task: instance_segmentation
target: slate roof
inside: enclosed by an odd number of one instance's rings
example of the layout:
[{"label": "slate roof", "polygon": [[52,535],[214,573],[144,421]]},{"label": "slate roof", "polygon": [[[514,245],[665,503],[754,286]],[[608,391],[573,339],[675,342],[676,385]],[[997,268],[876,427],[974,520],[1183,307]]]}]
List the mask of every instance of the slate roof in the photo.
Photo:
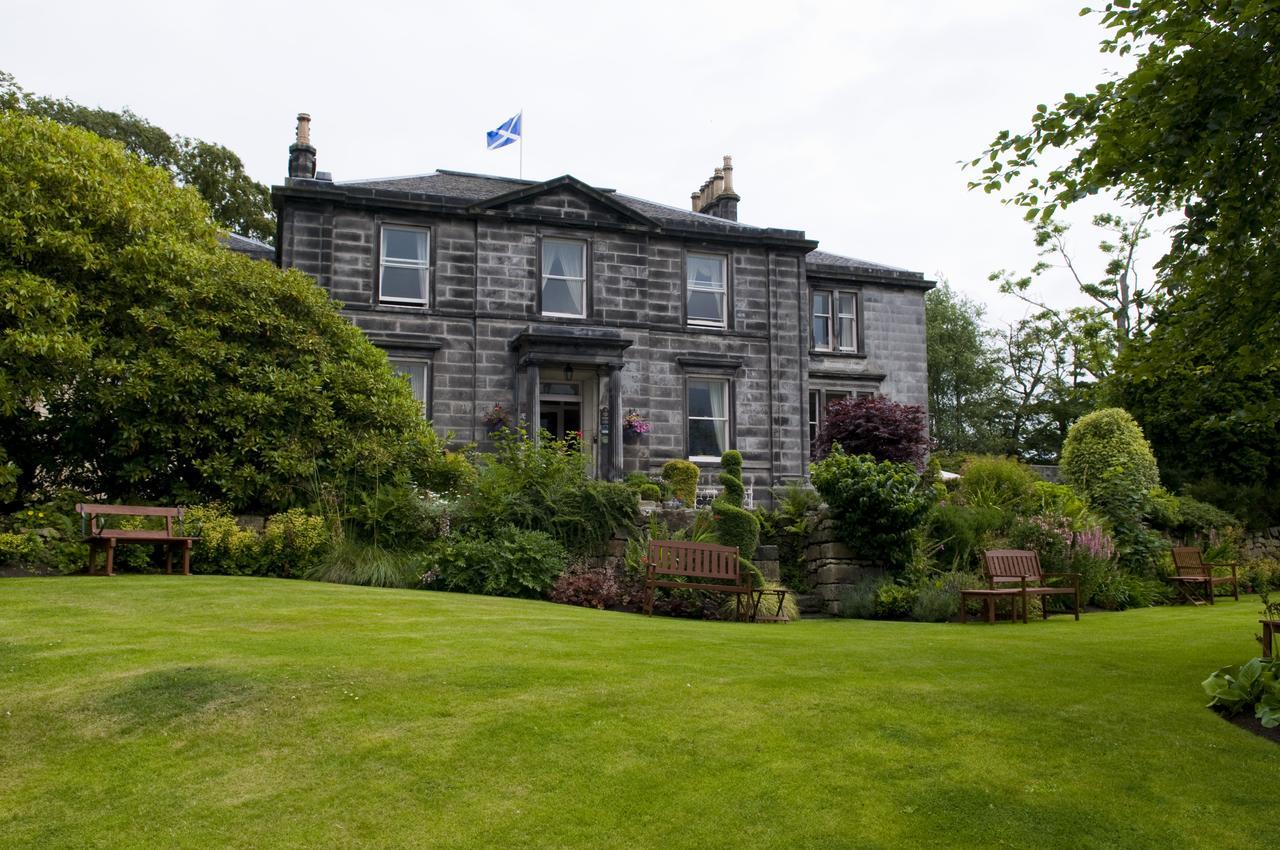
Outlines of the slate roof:
[{"label": "slate roof", "polygon": [[818,250],[814,250],[806,256],[806,263],[810,266],[826,266],[854,270],[874,270],[884,272],[898,272],[912,274],[917,274],[903,268],[886,265]]},{"label": "slate roof", "polygon": [[275,248],[269,244],[255,238],[244,236],[230,231],[218,240],[228,249],[258,259],[263,259],[275,262]]},{"label": "slate roof", "polygon": [[[444,170],[438,170],[427,174],[335,182],[328,184],[310,180],[290,181],[292,185],[331,185],[337,190],[429,200],[449,205],[468,206],[484,202],[517,191],[541,185],[541,181]],[[707,215],[593,186],[595,191],[609,196],[624,206],[665,226],[685,230],[748,236],[782,236],[793,239],[804,239],[804,232],[760,227]],[[807,255],[806,266],[812,271],[830,273],[845,277],[856,274],[869,274],[882,278],[900,279],[904,282],[931,285],[920,273],[855,258],[814,250]]]},{"label": "slate roof", "polygon": [[[517,190],[539,185],[542,181],[527,180],[444,170],[439,170],[433,173],[411,176],[335,182],[335,186],[348,188],[398,191],[435,197],[463,203],[477,203]],[[600,192],[611,196],[626,207],[664,224],[750,235],[759,235],[775,231],[678,208],[619,193],[612,189],[593,187]]]}]

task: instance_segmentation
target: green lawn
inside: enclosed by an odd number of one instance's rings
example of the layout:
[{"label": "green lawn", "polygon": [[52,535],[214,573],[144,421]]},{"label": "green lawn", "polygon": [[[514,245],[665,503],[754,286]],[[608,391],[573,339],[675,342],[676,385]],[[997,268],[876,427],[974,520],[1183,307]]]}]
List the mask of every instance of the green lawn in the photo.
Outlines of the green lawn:
[{"label": "green lawn", "polygon": [[652,619],[534,602],[260,579],[123,576],[0,580],[0,847],[61,847],[584,847],[1254,847],[1273,829],[1277,748],[1205,711],[1199,682],[1214,669],[1255,655],[1256,598],[1199,609],[1163,608],[993,627],[813,620],[778,626]]}]

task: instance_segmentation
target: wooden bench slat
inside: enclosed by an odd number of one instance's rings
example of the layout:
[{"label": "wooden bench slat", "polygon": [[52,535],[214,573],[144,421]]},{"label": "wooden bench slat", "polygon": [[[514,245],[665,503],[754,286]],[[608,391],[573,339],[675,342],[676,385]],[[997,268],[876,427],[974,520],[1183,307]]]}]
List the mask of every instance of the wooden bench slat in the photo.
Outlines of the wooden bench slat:
[{"label": "wooden bench slat", "polygon": [[[190,554],[194,541],[199,538],[174,533],[173,518],[183,518],[186,509],[151,506],[111,505],[82,503],[76,505],[76,511],[81,514],[87,526],[85,540],[89,544],[88,561],[88,570],[91,575],[94,571],[97,549],[106,550],[105,571],[108,576],[113,575],[114,554],[116,546],[123,543],[161,545],[166,546],[166,572],[172,572],[173,549],[181,546],[183,574],[190,575]],[[164,517],[165,529],[113,529],[105,527],[104,516]]]},{"label": "wooden bench slat", "polygon": [[[726,547],[715,544],[657,540],[650,542],[646,565],[645,614],[652,616],[654,590],[659,587],[696,589],[736,594],[739,619],[743,612],[743,597],[749,597],[752,589],[748,576],[743,575],[740,564],[740,556],[736,547]],[[662,580],[658,576],[679,576],[706,581],[678,581]]]},{"label": "wooden bench slat", "polygon": [[76,504],[76,511],[86,516],[105,515],[157,516],[166,517],[180,517],[184,515],[185,509],[181,507],[166,507],[144,506],[83,504]]},{"label": "wooden bench slat", "polygon": [[[984,574],[990,586],[985,590],[961,590],[961,622],[967,621],[966,597],[983,598],[987,607],[987,620],[994,623],[994,599],[1006,596],[1022,598],[1023,622],[1027,621],[1027,596],[1072,595],[1074,599],[1073,613],[1076,620],[1080,619],[1081,605],[1079,575],[1074,573],[1047,574],[1042,570],[1037,552],[1026,550],[988,550],[983,553]],[[1072,586],[1055,586],[1045,583],[1048,576],[1070,578]],[[1043,617],[1048,618],[1048,608],[1042,608]]]},{"label": "wooden bench slat", "polygon": [[[1179,591],[1186,600],[1198,605],[1204,603],[1194,596],[1191,589],[1194,585],[1202,585],[1209,604],[1215,604],[1215,596],[1213,589],[1218,585],[1231,583],[1233,590],[1233,597],[1237,602],[1239,597],[1237,567],[1235,563],[1229,564],[1217,565],[1204,562],[1199,547],[1185,546],[1171,548],[1171,555],[1175,573],[1167,578]],[[1215,566],[1231,567],[1231,576],[1214,576],[1213,571]]]}]

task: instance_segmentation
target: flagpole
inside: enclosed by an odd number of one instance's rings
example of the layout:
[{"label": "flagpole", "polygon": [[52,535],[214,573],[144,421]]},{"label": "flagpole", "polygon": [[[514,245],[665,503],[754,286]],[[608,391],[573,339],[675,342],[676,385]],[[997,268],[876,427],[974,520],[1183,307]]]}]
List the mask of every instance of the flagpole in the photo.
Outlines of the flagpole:
[{"label": "flagpole", "polygon": [[519,143],[520,147],[519,156],[519,176],[521,180],[523,177],[523,139],[524,135],[523,116],[523,110],[522,106],[519,113],[520,117],[520,138]]}]

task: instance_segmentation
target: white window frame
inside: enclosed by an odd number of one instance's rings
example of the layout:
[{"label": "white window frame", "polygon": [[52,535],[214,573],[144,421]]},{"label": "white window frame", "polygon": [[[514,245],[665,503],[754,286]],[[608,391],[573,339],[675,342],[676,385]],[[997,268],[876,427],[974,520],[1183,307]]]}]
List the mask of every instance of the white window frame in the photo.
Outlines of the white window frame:
[{"label": "white window frame", "polygon": [[[834,311],[834,295],[830,290],[816,289],[811,293],[811,313],[812,317],[811,334],[813,326],[818,324],[819,316],[823,319],[822,323],[827,330],[825,344],[819,344],[816,338],[816,333],[813,346],[814,350],[825,351],[833,350],[834,338],[831,325],[831,318]],[[827,301],[827,309],[825,313],[818,313],[818,304],[821,297]]]},{"label": "white window frame", "polygon": [[[431,361],[393,355],[389,355],[388,360],[394,372],[399,376],[409,377],[406,373],[412,370],[421,369],[423,394],[421,401],[423,418],[430,420],[432,365]],[[412,380],[409,384],[412,388]]]},{"label": "white window frame", "polygon": [[[431,270],[430,266],[431,246],[431,233],[429,228],[387,223],[379,226],[379,253],[378,302],[382,303],[429,307],[431,299]],[[421,270],[423,283],[423,297],[419,299],[410,299],[383,295],[383,273],[387,267]],[[386,235],[388,230],[404,231],[425,234],[424,258],[420,261],[415,261],[396,258],[388,258],[386,252]]]},{"label": "white window frame", "polygon": [[[543,237],[541,245],[545,248],[546,242],[555,242],[564,244],[575,245],[579,248],[582,254],[582,264],[583,274],[582,278],[557,275],[550,275],[545,272],[545,265],[539,269],[541,277],[539,299],[542,310],[541,315],[549,317],[574,318],[586,318],[588,310],[588,294],[587,290],[588,272],[587,264],[588,260],[587,243],[579,240],[554,237]],[[567,281],[578,281],[581,287],[581,296],[582,312],[577,314],[571,313],[553,312],[545,310],[545,289],[547,281],[552,279]],[[545,264],[545,251],[540,251],[539,262]]]},{"label": "white window frame", "polygon": [[[688,252],[686,256],[685,287],[685,304],[686,326],[693,327],[719,329],[727,329],[729,325],[729,282],[728,278],[729,270],[728,256],[720,254],[693,252]],[[691,317],[688,307],[690,293],[695,289],[702,292],[716,293],[720,296],[721,318],[718,322],[714,320]],[[721,280],[719,286],[709,286],[699,281],[696,285],[690,274],[690,265],[687,261],[692,258],[712,260],[721,265]]]},{"label": "white window frame", "polygon": [[[695,421],[725,422],[725,445],[721,451],[728,451],[733,447],[732,432],[732,403],[731,380],[720,376],[690,375],[686,378],[685,395],[685,408],[687,450],[692,451],[690,424]],[[695,416],[688,410],[689,400],[689,386],[694,382],[703,382],[711,384],[720,384],[723,389],[724,417],[704,416]],[[720,462],[721,456],[689,455],[688,460],[695,462]]]},{"label": "white window frame", "polygon": [[[824,287],[814,287],[811,293],[811,321],[815,323],[822,318],[827,329],[827,344],[819,345],[815,338],[812,342],[812,350],[824,352],[860,353],[860,321],[861,301],[860,292],[855,289]],[[843,340],[840,333],[841,321],[845,318],[851,319],[853,341]],[[828,312],[824,313],[817,312],[818,293],[825,295],[829,302]],[[852,313],[840,311],[840,303],[842,296],[852,299]]]},{"label": "white window frame", "polygon": [[[833,295],[833,303],[832,307],[833,317],[832,321],[835,332],[832,337],[832,342],[840,351],[857,352],[859,341],[858,315],[859,311],[859,298],[857,292],[852,290],[834,290]],[[846,345],[840,334],[842,322],[846,318],[851,319],[852,337],[852,345]],[[840,307],[841,299],[847,296],[852,302],[852,313],[842,312]]]}]

